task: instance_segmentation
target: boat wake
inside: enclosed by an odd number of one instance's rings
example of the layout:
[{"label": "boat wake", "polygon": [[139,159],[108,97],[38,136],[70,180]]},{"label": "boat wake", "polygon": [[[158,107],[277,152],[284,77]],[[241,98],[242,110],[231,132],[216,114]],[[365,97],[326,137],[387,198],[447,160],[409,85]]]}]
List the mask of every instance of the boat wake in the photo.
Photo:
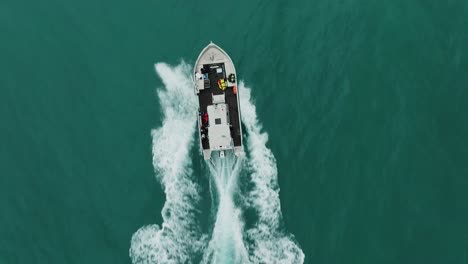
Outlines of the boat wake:
[{"label": "boat wake", "polygon": [[212,199],[217,200],[217,206],[216,219],[211,239],[207,248],[204,253],[204,257],[202,263],[224,263],[228,264],[245,263],[249,263],[249,257],[243,239],[243,228],[242,213],[235,201],[235,195],[239,190],[237,185],[241,161],[234,155],[233,151],[226,151],[225,157],[221,159],[216,155],[212,155],[212,159],[213,163],[209,163],[210,173],[210,186],[214,185],[215,191],[212,195]]},{"label": "boat wake", "polygon": [[247,196],[248,202],[248,206],[252,207],[258,213],[258,220],[255,226],[246,232],[248,239],[254,242],[249,245],[249,258],[252,263],[303,263],[304,259],[304,254],[292,235],[280,231],[282,214],[281,213],[279,194],[279,189],[277,179],[278,172],[274,155],[266,146],[268,139],[267,133],[261,132],[262,127],[257,118],[256,109],[251,97],[251,91],[242,81],[239,85],[240,91],[241,117],[247,133],[247,147],[249,158],[247,163],[252,185],[252,189]]},{"label": "boat wake", "polygon": [[[156,64],[156,72],[161,78],[165,87],[157,91],[164,117],[162,127],[152,131],[153,143],[153,164],[157,178],[163,187],[167,197],[162,212],[163,222],[161,227],[155,224],[142,227],[132,235],[129,253],[133,264],[162,263],[195,263],[194,256],[202,256],[201,263],[303,263],[305,256],[292,235],[282,231],[281,214],[277,174],[276,161],[271,150],[266,147],[268,136],[262,129],[257,117],[255,106],[252,102],[250,89],[240,82],[239,86],[241,117],[246,129],[247,160],[237,159],[231,152],[223,159],[215,157],[212,163],[206,163],[209,169],[211,192],[216,214],[213,230],[208,234],[202,233],[199,221],[200,213],[200,187],[193,178],[192,166],[189,153],[194,141],[197,103],[192,88],[191,67],[183,62],[175,67],[162,63]],[[247,228],[243,217],[243,210],[253,210],[256,215],[254,224]],[[243,194],[238,185],[241,173],[247,175],[249,190]]]},{"label": "boat wake", "polygon": [[194,140],[195,122],[194,114],[197,108],[195,98],[191,89],[192,83],[189,77],[190,70],[187,64],[183,63],[175,67],[171,67],[163,63],[159,63],[155,65],[157,74],[162,78],[165,89],[158,89],[158,95],[164,115],[162,127],[152,130],[153,145],[152,149],[153,155],[153,164],[157,178],[163,187],[166,195],[166,200],[162,212],[163,223],[161,228],[157,225],[150,225],[140,228],[132,237],[131,241],[130,256],[133,263],[190,263],[192,255],[201,250],[205,242],[197,221],[197,206],[200,200],[199,188],[192,179],[191,161],[189,157],[189,152]]}]

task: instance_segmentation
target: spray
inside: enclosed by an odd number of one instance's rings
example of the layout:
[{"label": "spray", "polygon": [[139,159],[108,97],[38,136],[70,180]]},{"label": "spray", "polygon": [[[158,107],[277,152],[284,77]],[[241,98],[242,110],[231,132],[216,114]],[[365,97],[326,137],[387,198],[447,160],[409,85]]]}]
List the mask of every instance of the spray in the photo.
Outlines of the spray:
[{"label": "spray", "polygon": [[[198,221],[198,211],[200,200],[200,187],[195,183],[189,153],[194,141],[197,104],[192,87],[190,66],[182,62],[173,68],[163,63],[156,64],[156,71],[164,83],[164,88],[157,90],[164,117],[161,127],[152,131],[153,143],[153,164],[157,179],[165,190],[166,199],[162,212],[163,220],[162,226],[150,225],[140,228],[131,238],[130,256],[133,264],[166,263],[193,263],[194,256],[203,254],[202,263],[236,263],[249,264],[266,263],[295,264],[304,262],[304,254],[292,235],[282,230],[277,167],[274,155],[267,147],[268,135],[262,131],[251,96],[251,90],[242,82],[238,83],[243,123],[247,131],[245,143],[248,159],[243,160],[238,158],[230,151],[226,151],[224,158],[212,154],[212,163],[207,163],[210,176],[211,193],[215,215],[213,231],[209,235],[201,233]],[[247,198],[245,204],[236,203],[235,197],[240,193],[238,182],[240,173],[246,173],[250,191],[240,195]],[[245,230],[242,212],[246,209],[251,209],[257,213],[257,221],[253,226]]]}]

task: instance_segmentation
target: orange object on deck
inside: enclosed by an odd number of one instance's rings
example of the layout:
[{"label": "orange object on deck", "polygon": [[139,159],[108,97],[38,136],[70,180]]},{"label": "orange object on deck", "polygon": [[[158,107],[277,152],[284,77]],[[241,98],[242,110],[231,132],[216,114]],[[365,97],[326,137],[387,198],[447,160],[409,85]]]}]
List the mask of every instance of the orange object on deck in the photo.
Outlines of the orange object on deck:
[{"label": "orange object on deck", "polygon": [[234,84],[233,89],[233,93],[236,94],[237,94],[237,88]]}]

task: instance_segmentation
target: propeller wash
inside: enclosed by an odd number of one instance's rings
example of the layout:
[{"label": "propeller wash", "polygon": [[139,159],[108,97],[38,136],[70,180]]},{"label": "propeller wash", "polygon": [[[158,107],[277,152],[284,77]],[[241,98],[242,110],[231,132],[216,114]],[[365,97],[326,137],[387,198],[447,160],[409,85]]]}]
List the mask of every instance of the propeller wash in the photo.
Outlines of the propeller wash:
[{"label": "propeller wash", "polygon": [[[161,226],[154,224],[141,227],[132,235],[129,253],[133,264],[164,263],[277,263],[292,264],[304,262],[304,255],[293,235],[286,232],[282,226],[276,162],[274,155],[266,146],[268,135],[262,131],[251,96],[251,89],[245,86],[241,80],[238,84],[234,65],[228,54],[211,42],[201,53],[196,62],[194,71],[184,62],[174,67],[161,62],[155,65],[156,71],[165,86],[157,91],[162,110],[163,116],[162,127],[152,130],[153,146],[153,161],[156,177],[164,189],[166,199],[161,213],[163,221]],[[202,155],[206,162],[206,171],[210,180],[210,190],[204,190],[195,178],[200,176],[194,174],[190,153],[195,141],[194,134],[197,134]],[[202,232],[200,220],[201,192],[210,192],[214,211],[213,228],[208,232]],[[253,223],[246,224],[242,213],[248,210],[256,213]],[[248,191],[241,191],[239,179],[247,181]],[[245,128],[244,143],[241,126],[241,121]],[[193,92],[194,81],[196,97]]]}]

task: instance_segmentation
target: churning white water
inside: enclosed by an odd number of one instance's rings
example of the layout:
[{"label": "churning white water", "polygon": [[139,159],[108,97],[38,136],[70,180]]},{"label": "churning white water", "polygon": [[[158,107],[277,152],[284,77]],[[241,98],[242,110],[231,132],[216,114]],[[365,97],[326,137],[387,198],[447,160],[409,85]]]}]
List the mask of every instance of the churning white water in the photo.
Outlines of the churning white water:
[{"label": "churning white water", "polygon": [[249,239],[254,242],[249,245],[250,259],[252,263],[303,263],[304,259],[304,254],[296,242],[294,242],[292,235],[280,231],[281,223],[281,212],[279,194],[279,189],[277,180],[278,174],[275,158],[271,150],[266,147],[268,136],[266,132],[262,132],[262,127],[257,117],[256,110],[251,97],[251,90],[241,82],[239,87],[242,121],[246,129],[247,135],[247,140],[246,144],[249,155],[248,166],[251,181],[253,185],[252,191],[247,195],[250,206],[254,208],[258,214],[258,221],[254,228],[247,230],[246,234]]},{"label": "churning white water", "polygon": [[[157,224],[142,227],[132,236],[130,254],[133,263],[143,264],[148,263],[194,263],[193,256],[203,253],[202,263],[303,263],[304,255],[292,235],[281,231],[281,213],[276,163],[273,153],[266,146],[268,135],[262,131],[251,96],[251,90],[245,86],[243,82],[239,83],[242,121],[246,129],[244,141],[247,159],[243,160],[235,157],[232,152],[227,152],[226,158],[213,157],[213,163],[207,163],[210,175],[210,180],[215,190],[211,197],[216,201],[216,216],[212,232],[208,234],[202,234],[197,217],[201,191],[209,192],[201,189],[194,181],[189,154],[190,149],[197,136],[195,132],[196,124],[197,102],[193,92],[190,66],[182,62],[173,68],[163,63],[156,64],[156,71],[164,83],[164,88],[158,90],[158,95],[162,108],[164,117],[162,127],[152,131],[153,141],[153,163],[157,177],[164,189],[166,196],[166,201],[162,210],[163,222],[160,228]],[[242,194],[247,200],[247,205],[257,213],[257,222],[249,229],[245,231],[242,214],[245,204],[236,203],[234,197],[239,192],[238,181],[240,172],[247,173],[251,186],[249,193]]]},{"label": "churning white water", "polygon": [[197,223],[196,214],[198,203],[200,199],[199,188],[192,179],[192,169],[189,151],[194,141],[195,123],[195,115],[197,108],[190,77],[190,68],[187,64],[182,63],[175,67],[159,62],[154,66],[164,85],[164,89],[158,89],[158,95],[163,113],[163,120],[162,127],[152,130],[153,145],[152,149],[153,155],[153,164],[157,178],[160,182],[166,195],[166,200],[162,212],[163,221],[162,226],[152,225],[142,227],[132,236],[130,254],[133,263],[191,263],[191,257],[204,246],[204,238]]},{"label": "churning white water", "polygon": [[233,151],[227,151],[224,158],[220,158],[216,155],[212,155],[212,159],[213,163],[208,163],[210,168],[211,178],[215,186],[218,203],[217,208],[216,219],[211,240],[208,247],[205,251],[202,263],[249,263],[248,256],[243,239],[243,222],[241,216],[241,210],[234,204],[234,194],[238,191],[237,184],[240,166],[240,160],[234,156]]}]

